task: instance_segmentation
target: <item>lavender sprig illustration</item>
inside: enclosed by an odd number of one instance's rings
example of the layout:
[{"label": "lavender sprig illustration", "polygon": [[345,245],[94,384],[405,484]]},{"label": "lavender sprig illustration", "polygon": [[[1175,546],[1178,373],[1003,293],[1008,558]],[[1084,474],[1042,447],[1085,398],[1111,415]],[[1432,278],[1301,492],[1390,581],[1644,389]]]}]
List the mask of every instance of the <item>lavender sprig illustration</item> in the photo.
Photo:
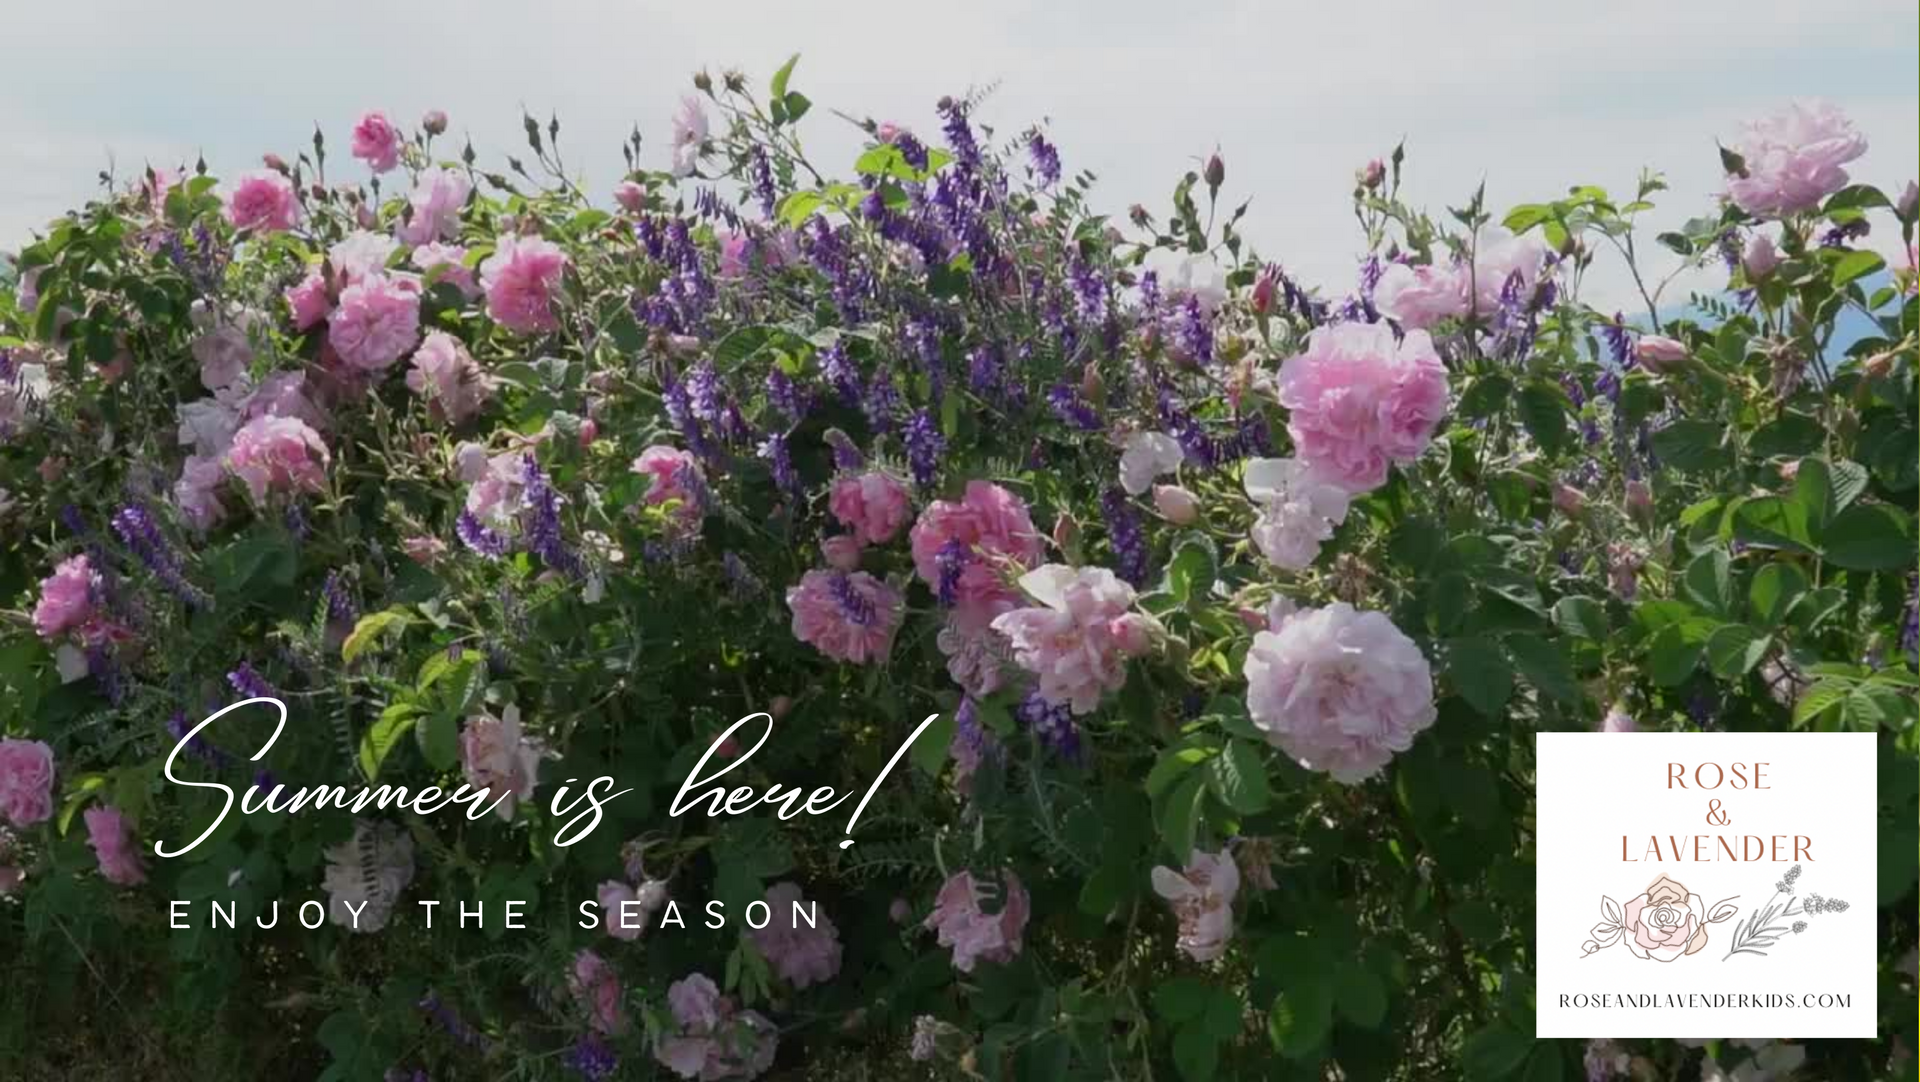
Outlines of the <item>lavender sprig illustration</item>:
[{"label": "lavender sprig illustration", "polygon": [[[1774,946],[1783,935],[1803,933],[1809,926],[1808,921],[1788,918],[1843,913],[1851,906],[1846,901],[1809,892],[1804,895],[1796,895],[1796,884],[1802,872],[1802,865],[1795,863],[1776,885],[1776,889],[1766,905],[1755,910],[1734,931],[1731,947],[1723,961],[1738,953],[1766,956],[1766,949]],[[1787,897],[1784,903],[1778,901],[1783,894]]]}]

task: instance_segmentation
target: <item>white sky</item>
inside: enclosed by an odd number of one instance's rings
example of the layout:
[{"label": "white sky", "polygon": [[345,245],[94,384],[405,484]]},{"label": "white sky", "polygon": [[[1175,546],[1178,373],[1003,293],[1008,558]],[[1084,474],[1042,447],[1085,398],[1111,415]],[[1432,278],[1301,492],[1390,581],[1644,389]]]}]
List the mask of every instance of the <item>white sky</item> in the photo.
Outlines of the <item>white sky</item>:
[{"label": "white sky", "polygon": [[[599,194],[618,178],[620,139],[637,122],[652,166],[664,164],[668,118],[693,69],[741,67],[759,88],[790,52],[803,54],[793,84],[816,103],[803,128],[815,160],[849,167],[855,134],[827,108],[897,120],[936,137],[935,100],[998,81],[981,117],[1006,135],[1046,118],[1068,169],[1098,173],[1097,202],[1115,214],[1139,200],[1162,215],[1176,177],[1217,144],[1228,162],[1227,198],[1254,200],[1245,228],[1262,254],[1334,294],[1349,288],[1360,238],[1347,206],[1353,168],[1407,138],[1409,197],[1436,212],[1460,203],[1484,176],[1493,209],[1552,197],[1580,182],[1626,191],[1644,163],[1666,172],[1673,186],[1649,225],[1669,226],[1703,211],[1720,183],[1713,139],[1795,97],[1826,97],[1844,107],[1873,143],[1852,174],[1894,193],[1915,175],[1920,146],[1920,12],[1910,0],[1829,0],[1825,3],[1700,0],[1582,4],[1521,0],[1468,3],[1145,3],[1135,0],[955,3],[863,0],[659,4],[634,0],[264,0],[18,0],[8,17],[10,106],[0,107],[0,247],[85,197],[111,154],[123,173],[204,153],[214,172],[232,176],[270,149],[292,157],[319,121],[329,134],[336,178],[365,175],[345,154],[351,121],[374,106],[409,124],[429,107],[445,108],[491,166],[524,149],[519,107],[560,115],[568,166]],[[1618,275],[1594,279],[1595,301],[1626,301]]]}]

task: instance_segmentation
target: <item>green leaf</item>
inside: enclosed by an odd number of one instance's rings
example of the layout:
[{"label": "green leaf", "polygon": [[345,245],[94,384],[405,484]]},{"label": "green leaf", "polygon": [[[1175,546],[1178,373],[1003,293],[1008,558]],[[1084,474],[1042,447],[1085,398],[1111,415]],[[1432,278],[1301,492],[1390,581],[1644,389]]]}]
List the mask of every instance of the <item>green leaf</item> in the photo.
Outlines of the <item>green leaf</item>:
[{"label": "green leaf", "polygon": [[811,100],[799,92],[795,91],[787,94],[781,99],[786,115],[787,123],[797,123],[809,110],[811,106]]},{"label": "green leaf", "polygon": [[1446,671],[1461,696],[1480,713],[1489,717],[1498,716],[1512,692],[1513,668],[1497,644],[1485,638],[1472,637],[1453,640],[1448,644],[1446,655]]},{"label": "green leaf", "polygon": [[1565,392],[1559,386],[1534,380],[1522,389],[1519,402],[1519,414],[1529,433],[1549,457],[1556,456],[1567,446],[1569,430],[1566,412],[1570,404]]},{"label": "green leaf", "polygon": [[1683,473],[1702,472],[1723,466],[1728,459],[1723,443],[1728,428],[1722,423],[1696,420],[1680,420],[1672,423],[1652,434],[1653,450],[1661,462]]},{"label": "green leaf", "polygon": [[930,777],[938,777],[947,759],[956,724],[955,716],[943,713],[918,737],[909,753],[910,759],[920,771]]},{"label": "green leaf", "polygon": [[1831,274],[1831,280],[1834,288],[1840,288],[1860,278],[1876,273],[1885,267],[1885,259],[1869,249],[1851,250],[1835,262]]},{"label": "green leaf", "polygon": [[386,759],[398,743],[413,727],[422,711],[412,703],[394,703],[387,707],[376,722],[362,736],[358,758],[363,775],[370,782],[377,778]]},{"label": "green leaf", "polygon": [[1269,1034],[1275,1048],[1288,1058],[1303,1058],[1317,1049],[1326,1037],[1332,1025],[1333,1001],[1331,986],[1319,975],[1302,974],[1289,981],[1286,988],[1276,998],[1269,1016]]},{"label": "green leaf", "polygon": [[1203,1026],[1189,1025],[1177,1031],[1173,1044],[1173,1059],[1180,1077],[1187,1082],[1205,1082],[1215,1077],[1218,1064],[1218,1042]]},{"label": "green leaf", "polygon": [[1818,420],[1803,414],[1788,412],[1756,430],[1748,443],[1748,451],[1757,457],[1804,456],[1818,449],[1826,431]]},{"label": "green leaf", "polygon": [[801,55],[796,52],[773,75],[770,82],[770,97],[774,99],[786,98],[789,79]]},{"label": "green leaf", "polygon": [[1202,762],[1219,754],[1221,749],[1217,738],[1210,736],[1191,736],[1180,744],[1167,750],[1150,770],[1144,784],[1149,797],[1157,798],[1176,781]]},{"label": "green leaf", "polygon": [[1467,1041],[1463,1053],[1465,1076],[1468,1082],[1489,1082],[1508,1077],[1518,1070],[1535,1043],[1531,1037],[1502,1024],[1497,1024],[1473,1034]]},{"label": "green leaf", "polygon": [[1716,548],[1702,553],[1689,563],[1682,580],[1683,592],[1701,608],[1719,615],[1729,615],[1733,592],[1729,554],[1725,550]]},{"label": "green leaf", "polygon": [[459,742],[458,715],[451,711],[443,711],[429,717],[425,722],[416,726],[415,733],[422,752],[430,765],[436,770],[448,770],[459,762]]},{"label": "green leaf", "polygon": [[1760,628],[1770,630],[1779,626],[1788,612],[1805,592],[1808,584],[1806,577],[1795,565],[1782,562],[1771,562],[1760,569],[1755,575],[1750,585],[1748,598],[1751,618]]},{"label": "green leaf", "polygon": [[1181,605],[1188,605],[1196,598],[1204,598],[1211,589],[1216,577],[1218,565],[1218,551],[1212,540],[1203,535],[1188,534],[1176,544],[1160,588],[1171,594]]},{"label": "green leaf", "polygon": [[1866,682],[1855,687],[1847,697],[1842,712],[1842,722],[1849,729],[1868,732],[1880,730],[1898,732],[1907,727],[1902,723],[1912,715],[1912,700],[1893,687],[1878,682]]},{"label": "green leaf", "polygon": [[1821,680],[1802,694],[1794,706],[1793,723],[1795,727],[1803,727],[1829,709],[1848,697],[1856,682],[1847,678],[1829,677]]},{"label": "green leaf", "polygon": [[1364,965],[1348,964],[1336,967],[1331,975],[1335,1001],[1339,1014],[1354,1024],[1367,1029],[1377,1028],[1384,1020],[1388,1006],[1386,989],[1382,981]]},{"label": "green leaf", "polygon": [[1821,536],[1827,560],[1847,570],[1876,571],[1911,568],[1915,561],[1915,540],[1910,516],[1886,504],[1860,504],[1849,508],[1833,519]]},{"label": "green leaf", "polygon": [[1428,592],[1427,609],[1430,626],[1437,632],[1444,633],[1456,628],[1467,614],[1471,592],[1471,583],[1465,572],[1450,570],[1436,577]]},{"label": "green leaf", "polygon": [[403,630],[412,621],[404,610],[390,608],[380,612],[367,614],[357,622],[353,630],[342,643],[341,654],[343,661],[351,664],[385,632]]},{"label": "green leaf", "polygon": [[1227,744],[1224,753],[1214,758],[1208,765],[1208,781],[1213,790],[1228,807],[1243,814],[1255,814],[1267,808],[1270,796],[1267,777],[1260,754],[1248,741],[1234,740]]},{"label": "green leaf", "polygon": [[1553,620],[1555,627],[1564,633],[1600,643],[1607,642],[1609,628],[1604,605],[1594,599],[1582,596],[1567,596],[1556,603],[1553,609]]},{"label": "green leaf", "polygon": [[1793,499],[1806,510],[1809,529],[1816,536],[1838,510],[1829,469],[1825,461],[1814,456],[1802,460],[1797,469]]},{"label": "green leaf", "polygon": [[1758,665],[1772,645],[1771,637],[1759,634],[1741,624],[1728,624],[1720,627],[1708,638],[1705,649],[1709,667],[1715,675],[1730,679],[1745,675]]},{"label": "green leaf", "polygon": [[1155,1014],[1168,1023],[1175,1025],[1199,1019],[1208,1007],[1213,991],[1210,985],[1198,978],[1183,975],[1170,978],[1156,986],[1150,998]]},{"label": "green leaf", "polygon": [[1204,774],[1193,773],[1176,786],[1168,798],[1160,820],[1160,831],[1163,841],[1176,861],[1183,865],[1191,858],[1206,793]]},{"label": "green leaf", "polygon": [[1245,1006],[1239,994],[1230,988],[1214,987],[1211,992],[1202,1021],[1206,1030],[1218,1041],[1228,1041],[1238,1036],[1242,1030],[1242,1023]]},{"label": "green leaf", "polygon": [[1703,651],[1705,639],[1694,633],[1690,621],[1668,625],[1655,634],[1648,646],[1647,675],[1658,685],[1668,687],[1676,686],[1685,680],[1695,668]]},{"label": "green leaf", "polygon": [[1760,497],[1742,502],[1734,514],[1734,538],[1752,546],[1812,553],[1814,549],[1807,508],[1797,501],[1778,497]]}]

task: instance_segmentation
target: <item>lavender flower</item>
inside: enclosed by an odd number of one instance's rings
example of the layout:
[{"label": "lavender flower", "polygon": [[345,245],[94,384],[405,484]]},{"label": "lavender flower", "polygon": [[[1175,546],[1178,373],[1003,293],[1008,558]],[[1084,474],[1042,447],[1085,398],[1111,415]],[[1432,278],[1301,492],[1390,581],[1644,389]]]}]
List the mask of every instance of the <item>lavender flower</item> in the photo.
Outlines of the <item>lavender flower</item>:
[{"label": "lavender flower", "polygon": [[1624,323],[1623,315],[1617,312],[1612,321],[1602,322],[1600,326],[1601,333],[1607,344],[1610,356],[1615,365],[1623,369],[1631,367],[1631,339]]},{"label": "lavender flower", "polygon": [[884,368],[877,368],[869,383],[862,407],[871,429],[876,433],[883,434],[891,430],[896,415],[900,408],[901,400],[890,373]]},{"label": "lavender flower", "polygon": [[932,487],[937,479],[940,459],[946,448],[946,441],[930,411],[921,408],[909,419],[904,435],[910,468],[915,484],[924,489]]},{"label": "lavender flower", "polygon": [[1046,140],[1043,134],[1035,130],[1029,137],[1028,148],[1034,169],[1040,180],[1040,187],[1048,188],[1058,183],[1062,173],[1061,162],[1056,148]]},{"label": "lavender flower", "polygon": [[455,532],[460,541],[471,551],[489,560],[502,558],[509,549],[509,542],[505,537],[486,526],[473,513],[463,510],[456,518]]},{"label": "lavender flower", "polygon": [[579,577],[585,573],[583,562],[564,542],[559,512],[560,498],[532,454],[527,454],[523,459],[524,497],[527,505],[525,531],[528,550],[541,557],[550,568],[573,577]]},{"label": "lavender flower", "polygon": [[1084,431],[1099,431],[1103,426],[1102,421],[1089,405],[1082,400],[1074,387],[1065,382],[1054,385],[1048,392],[1048,402],[1056,416],[1066,425]]},{"label": "lavender flower", "polygon": [[946,541],[935,557],[938,576],[935,593],[939,604],[945,607],[952,607],[957,600],[959,582],[967,566],[974,559],[969,549],[957,539]]},{"label": "lavender flower", "polygon": [[755,145],[752,150],[749,165],[754,193],[760,202],[763,215],[770,218],[774,215],[777,204],[777,194],[769,158],[762,147]]},{"label": "lavender flower", "polygon": [[1014,709],[1014,717],[1027,727],[1048,751],[1070,761],[1078,761],[1081,750],[1079,732],[1072,716],[1070,704],[1050,702],[1034,689]]},{"label": "lavender flower", "polygon": [[832,450],[835,469],[843,471],[856,471],[865,466],[865,457],[849,437],[838,428],[826,430],[823,437]]},{"label": "lavender flower", "polygon": [[1148,558],[1148,546],[1138,514],[1121,490],[1113,487],[1103,495],[1101,502],[1107,525],[1110,542],[1120,577],[1135,586],[1143,585],[1146,579]]},{"label": "lavender flower", "polygon": [[202,607],[207,601],[206,595],[187,582],[181,570],[181,562],[178,554],[167,541],[149,512],[142,505],[134,504],[123,508],[110,520],[113,530],[163,586],[187,607],[194,609]]},{"label": "lavender flower", "polygon": [[588,1082],[604,1082],[614,1077],[619,1067],[619,1060],[613,1049],[596,1035],[590,1033],[581,1037],[572,1048],[565,1061],[569,1068]]},{"label": "lavender flower", "polygon": [[858,593],[854,588],[849,575],[836,571],[830,585],[830,589],[838,605],[851,624],[863,628],[871,625],[877,616],[872,602]]},{"label": "lavender flower", "polygon": [[978,170],[982,164],[982,155],[967,118],[968,106],[966,102],[947,97],[940,100],[936,109],[943,118],[943,129],[948,145],[953,151],[957,165],[966,173],[972,173]]},{"label": "lavender flower", "polygon": [[863,399],[858,368],[853,362],[843,341],[836,340],[818,354],[822,376],[835,388],[844,404],[854,408],[861,408]]},{"label": "lavender flower", "polygon": [[804,497],[804,489],[793,464],[785,436],[778,433],[769,435],[758,447],[758,456],[768,461],[775,486],[797,503]]},{"label": "lavender flower", "polygon": [[792,422],[797,423],[804,419],[808,411],[809,403],[804,392],[783,370],[776,366],[769,369],[765,384],[768,401]]},{"label": "lavender flower", "polygon": [[900,132],[895,137],[892,144],[900,154],[903,161],[912,168],[918,171],[925,171],[929,165],[929,157],[926,147],[915,136],[908,132]]},{"label": "lavender flower", "polygon": [[244,698],[280,698],[280,692],[255,670],[249,661],[242,660],[236,668],[227,674],[227,679],[231,687]]}]

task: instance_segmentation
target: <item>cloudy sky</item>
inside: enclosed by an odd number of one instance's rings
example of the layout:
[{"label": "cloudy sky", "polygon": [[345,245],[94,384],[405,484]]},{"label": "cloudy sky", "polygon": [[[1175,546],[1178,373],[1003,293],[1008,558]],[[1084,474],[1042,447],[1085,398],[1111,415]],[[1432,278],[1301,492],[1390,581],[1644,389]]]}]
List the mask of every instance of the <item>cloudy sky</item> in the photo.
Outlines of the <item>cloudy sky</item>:
[{"label": "cloudy sky", "polygon": [[817,106],[804,128],[812,158],[849,163],[857,135],[826,106],[934,131],[933,104],[941,95],[996,84],[980,116],[1006,134],[1046,119],[1069,168],[1095,171],[1102,203],[1117,212],[1136,200],[1162,210],[1177,176],[1218,144],[1229,164],[1228,196],[1254,199],[1247,230],[1263,254],[1335,292],[1350,285],[1358,237],[1346,203],[1354,167],[1407,140],[1410,196],[1438,213],[1484,179],[1494,208],[1552,197],[1577,182],[1628,189],[1643,164],[1664,171],[1673,187],[1651,225],[1673,224],[1700,211],[1719,184],[1713,139],[1797,96],[1838,102],[1873,141],[1853,176],[1894,192],[1915,174],[1920,126],[1920,14],[1911,0],[1657,0],[1575,5],[1524,0],[1335,3],[998,0],[935,4],[898,0],[725,0],[667,5],[646,0],[291,0],[63,0],[29,5],[9,17],[9,71],[11,105],[0,110],[0,248],[84,197],[110,161],[125,174],[203,154],[214,172],[232,176],[270,149],[292,157],[319,123],[332,137],[344,173],[347,130],[360,111],[378,106],[399,120],[441,107],[493,165],[523,148],[520,112],[559,113],[569,169],[604,193],[620,171],[619,140],[637,123],[652,166],[664,164],[667,120],[695,68],[741,68],[759,84],[793,51],[803,54],[794,82]]}]

